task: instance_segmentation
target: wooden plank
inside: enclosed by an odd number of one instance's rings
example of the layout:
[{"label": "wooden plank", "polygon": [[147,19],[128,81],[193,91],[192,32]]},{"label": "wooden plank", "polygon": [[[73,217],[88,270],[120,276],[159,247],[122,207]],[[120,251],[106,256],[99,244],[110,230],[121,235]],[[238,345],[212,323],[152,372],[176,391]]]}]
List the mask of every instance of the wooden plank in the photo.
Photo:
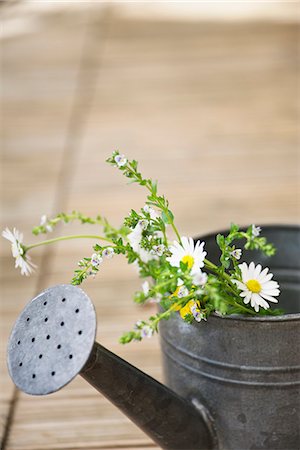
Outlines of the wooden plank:
[{"label": "wooden plank", "polygon": [[[91,111],[87,116],[85,103],[78,103],[84,134],[76,143],[78,150],[66,183],[62,194],[67,199],[66,210],[79,209],[88,214],[103,213],[117,225],[132,207],[138,208],[144,205],[145,192],[136,186],[125,186],[125,181],[117,171],[105,165],[104,159],[116,148],[139,160],[144,174],[159,179],[161,192],[166,193],[174,210],[182,234],[193,235],[225,228],[233,220],[241,223],[294,222],[298,219],[297,191],[299,184],[297,136],[298,118],[296,87],[297,76],[296,27],[292,24],[195,24],[121,20],[116,16],[110,24],[110,37],[106,45]],[[76,91],[75,69],[82,37],[81,16],[69,11],[46,16],[39,42],[34,35],[8,41],[6,45],[6,95],[3,106],[8,110],[5,128],[6,151],[4,157],[6,223],[29,230],[44,212],[51,212],[55,204],[54,193],[63,159],[62,154],[68,117],[73,110],[71,99]],[[93,449],[144,449],[157,447],[113,406],[82,379],[78,378],[63,390],[49,397],[38,398],[21,395],[17,404],[7,450]],[[102,267],[101,274],[82,285],[96,306],[99,324],[97,338],[100,343],[157,379],[162,379],[158,338],[122,347],[117,341],[121,333],[131,328],[135,321],[154,312],[156,306],[140,307],[132,303],[132,293],[141,286],[135,271],[121,258],[115,258]],[[35,283],[39,280],[39,288],[69,281],[78,259],[91,254],[93,241],[73,241],[56,246],[51,263],[29,281],[20,278],[13,268],[7,247],[4,254],[5,284],[1,351],[3,356],[9,328],[22,306],[34,292]],[[95,31],[87,64],[95,64],[96,50],[102,43],[103,15],[95,6],[95,14],[91,16],[91,25]],[[4,423],[12,397],[12,385],[2,364],[4,375],[3,417]],[[62,228],[65,233],[80,231],[80,226]],[[37,252],[32,257],[40,264],[41,253]]]}]

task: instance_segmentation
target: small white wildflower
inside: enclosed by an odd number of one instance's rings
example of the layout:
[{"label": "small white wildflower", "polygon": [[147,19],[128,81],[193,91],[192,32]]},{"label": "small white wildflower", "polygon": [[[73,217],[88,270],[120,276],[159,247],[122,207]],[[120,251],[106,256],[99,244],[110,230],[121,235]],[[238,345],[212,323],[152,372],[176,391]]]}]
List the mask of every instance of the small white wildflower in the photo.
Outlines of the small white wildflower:
[{"label": "small white wildflower", "polygon": [[37,266],[31,262],[30,256],[26,255],[22,244],[23,240],[23,234],[21,233],[15,228],[11,231],[7,227],[2,233],[3,237],[11,242],[11,248],[12,254],[15,259],[15,268],[21,268],[21,274],[28,276],[32,273]]},{"label": "small white wildflower", "polygon": [[53,226],[48,223],[48,219],[46,215],[42,215],[41,218],[40,222],[40,226],[44,226],[48,232],[52,232],[53,230]]},{"label": "small white wildflower", "polygon": [[194,276],[193,274],[193,283],[198,286],[204,286],[206,284],[208,276],[207,275],[205,272],[199,271],[200,272],[196,272]]},{"label": "small white wildflower", "polygon": [[93,267],[98,267],[103,261],[103,259],[99,254],[95,253],[94,253],[91,258],[91,263]]},{"label": "small white wildflower", "polygon": [[145,281],[142,285],[143,292],[145,295],[146,296],[148,295],[150,290],[150,286],[148,281]]},{"label": "small white wildflower", "polygon": [[153,334],[153,329],[148,325],[144,325],[141,330],[141,337],[144,338],[151,338]]},{"label": "small white wildflower", "polygon": [[114,249],[112,247],[108,247],[104,249],[102,253],[102,256],[107,257],[105,258],[111,259],[114,255]]},{"label": "small white wildflower", "polygon": [[254,237],[258,237],[260,234],[262,229],[260,228],[262,227],[256,226],[253,224],[252,225],[252,234]]},{"label": "small white wildflower", "polygon": [[115,162],[117,163],[118,167],[124,167],[122,166],[126,165],[127,161],[126,157],[122,154],[123,155],[116,155],[114,158]]},{"label": "small white wildflower", "polygon": [[192,313],[194,318],[197,322],[201,322],[202,319],[206,320],[206,318],[205,316],[200,310],[197,303],[195,301],[190,307],[191,313]]},{"label": "small white wildflower", "polygon": [[176,291],[177,291],[177,296],[178,298],[182,298],[188,296],[189,294],[189,292],[187,288],[183,285],[182,285],[178,287]]},{"label": "small white wildflower", "polygon": [[238,260],[241,258],[242,254],[242,250],[240,249],[235,249],[229,254],[233,257]]},{"label": "small white wildflower", "polygon": [[161,256],[162,256],[165,250],[165,246],[162,244],[160,244],[152,247],[154,248],[152,249],[153,253],[154,254],[160,257]]},{"label": "small white wildflower", "polygon": [[142,321],[137,321],[134,326],[135,331],[136,330],[139,330],[142,324]]},{"label": "small white wildflower", "polygon": [[233,280],[241,291],[240,295],[243,299],[244,304],[250,303],[257,313],[259,311],[259,307],[263,307],[265,309],[269,308],[267,301],[275,303],[279,301],[273,297],[278,296],[280,292],[278,283],[274,281],[271,281],[273,274],[269,273],[269,268],[262,269],[262,267],[259,263],[256,267],[253,261],[249,266],[245,263],[239,265],[242,276],[242,282],[238,280]]},{"label": "small white wildflower", "polygon": [[162,298],[162,294],[158,293],[155,296],[155,297],[149,299],[149,303],[154,304],[154,303],[156,304],[160,302]]},{"label": "small white wildflower", "polygon": [[150,213],[150,217],[152,220],[156,220],[159,216],[157,212],[149,205],[145,205],[143,208],[144,212],[148,213],[149,215]]},{"label": "small white wildflower", "polygon": [[149,221],[145,219],[141,219],[140,221],[139,219],[138,226],[140,226],[142,230],[146,230],[149,224]]}]

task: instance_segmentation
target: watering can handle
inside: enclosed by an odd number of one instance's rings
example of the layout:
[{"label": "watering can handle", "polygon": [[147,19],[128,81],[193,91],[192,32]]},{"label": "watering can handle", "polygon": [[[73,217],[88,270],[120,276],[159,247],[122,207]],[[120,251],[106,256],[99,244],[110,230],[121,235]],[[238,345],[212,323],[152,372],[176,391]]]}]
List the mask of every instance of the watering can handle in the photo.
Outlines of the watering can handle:
[{"label": "watering can handle", "polygon": [[213,433],[211,425],[195,407],[189,402],[175,393],[173,391],[136,368],[95,342],[90,356],[80,375],[106,397],[162,448],[169,449],[201,449],[205,450],[217,448],[216,443],[216,438]]}]

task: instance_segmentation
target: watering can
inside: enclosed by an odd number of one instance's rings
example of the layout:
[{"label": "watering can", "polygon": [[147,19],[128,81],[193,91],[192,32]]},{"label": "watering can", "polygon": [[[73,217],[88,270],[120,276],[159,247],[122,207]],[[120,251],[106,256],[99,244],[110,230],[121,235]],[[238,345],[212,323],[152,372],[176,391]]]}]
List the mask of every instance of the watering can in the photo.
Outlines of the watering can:
[{"label": "watering can", "polygon": [[[95,341],[96,329],[96,315],[92,302],[80,288],[69,285],[59,285],[42,292],[26,306],[13,327],[8,346],[8,370],[17,387],[28,394],[43,395],[52,393],[62,388],[79,374],[114,404],[162,448],[187,450],[192,449],[237,449],[279,449],[286,450],[299,449],[299,405],[300,366],[299,362],[300,296],[299,260],[300,228],[293,226],[264,226],[264,235],[279,249],[274,257],[269,258],[256,251],[251,252],[251,260],[257,261],[270,268],[281,287],[280,306],[286,310],[286,314],[279,316],[249,316],[236,315],[221,317],[213,313],[206,322],[187,324],[177,315],[161,324],[160,330],[167,387],[155,380],[109,351]],[[206,242],[206,249],[212,261],[217,263],[218,251],[213,234],[200,238]],[[244,260],[250,259],[246,251]]]}]

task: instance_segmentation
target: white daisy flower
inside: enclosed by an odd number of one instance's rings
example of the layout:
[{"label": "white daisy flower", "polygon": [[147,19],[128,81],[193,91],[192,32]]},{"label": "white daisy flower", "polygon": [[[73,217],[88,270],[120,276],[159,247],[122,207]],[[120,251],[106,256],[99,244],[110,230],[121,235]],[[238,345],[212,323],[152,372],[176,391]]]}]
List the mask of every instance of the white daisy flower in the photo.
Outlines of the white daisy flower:
[{"label": "white daisy flower", "polygon": [[208,276],[207,275],[205,272],[199,271],[198,273],[197,271],[193,277],[193,284],[197,285],[198,286],[204,286],[206,284]]},{"label": "white daisy flower", "polygon": [[262,227],[256,226],[253,224],[252,225],[252,234],[254,237],[258,237],[260,234],[262,229],[260,228]]},{"label": "white daisy flower", "polygon": [[176,241],[174,241],[174,245],[169,248],[169,249],[172,254],[173,255],[165,259],[174,267],[180,267],[180,262],[187,263],[190,270],[192,274],[197,273],[204,265],[204,259],[207,253],[203,249],[205,243],[203,242],[197,241],[196,246],[192,238],[181,237],[182,244],[180,244]]},{"label": "white daisy flower", "polygon": [[233,257],[238,260],[241,258],[242,254],[242,250],[240,249],[235,249],[229,254]]},{"label": "white daisy flower", "polygon": [[32,273],[37,266],[31,262],[30,256],[25,253],[22,243],[23,241],[23,234],[19,232],[15,227],[12,232],[7,227],[2,233],[3,237],[11,242],[11,246],[12,254],[15,259],[15,268],[21,268],[21,274],[28,276]]},{"label": "white daisy flower", "polygon": [[257,313],[260,307],[267,309],[270,307],[267,301],[275,303],[279,301],[273,296],[277,296],[280,294],[279,285],[276,281],[271,281],[273,274],[269,273],[269,268],[262,269],[262,267],[259,263],[256,267],[253,261],[249,266],[245,263],[239,265],[242,275],[242,282],[238,280],[233,280],[241,291],[240,296],[242,297],[245,304],[250,303]]},{"label": "white daisy flower", "polygon": [[105,258],[111,259],[114,255],[114,249],[112,247],[108,247],[104,249],[102,253],[102,256],[107,257]]},{"label": "white daisy flower", "polygon": [[126,165],[127,161],[126,157],[122,154],[118,155],[117,154],[114,158],[115,162],[117,163],[118,167],[124,167],[122,166]]},{"label": "white daisy flower", "polygon": [[103,261],[103,259],[99,254],[95,253],[94,253],[91,258],[91,263],[93,267],[98,267]]}]

